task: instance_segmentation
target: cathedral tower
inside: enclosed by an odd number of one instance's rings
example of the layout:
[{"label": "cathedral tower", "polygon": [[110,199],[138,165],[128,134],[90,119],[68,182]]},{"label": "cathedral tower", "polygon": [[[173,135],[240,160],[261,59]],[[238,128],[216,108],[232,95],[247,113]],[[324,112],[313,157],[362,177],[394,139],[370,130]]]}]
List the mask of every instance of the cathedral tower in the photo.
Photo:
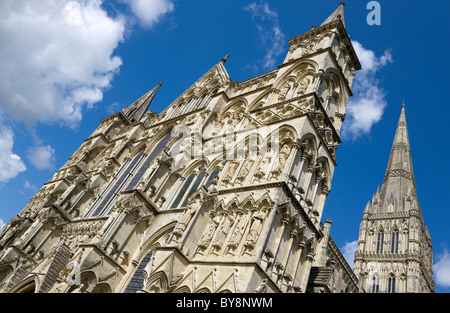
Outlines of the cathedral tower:
[{"label": "cathedral tower", "polygon": [[336,150],[341,142],[340,132],[355,73],[361,67],[345,28],[343,12],[344,2],[337,10],[319,26],[289,40],[289,50],[283,63],[271,71],[241,82],[231,81],[225,67],[226,57],[216,64],[159,114],[147,110],[160,84],[124,110],[105,118],[94,132],[31,200],[29,204],[0,232],[0,292],[202,292],[358,292],[357,279],[329,236],[331,220],[322,225],[324,202],[330,190],[336,162]]},{"label": "cathedral tower", "polygon": [[434,292],[434,287],[432,265],[432,253],[431,238],[427,228],[424,224],[423,215],[417,197],[410,147],[405,115],[405,107],[403,103],[382,187],[378,188],[372,199],[372,203],[368,202],[364,210],[360,230],[357,250],[355,255],[354,270],[360,281],[360,289],[369,292],[377,293],[412,292]]}]

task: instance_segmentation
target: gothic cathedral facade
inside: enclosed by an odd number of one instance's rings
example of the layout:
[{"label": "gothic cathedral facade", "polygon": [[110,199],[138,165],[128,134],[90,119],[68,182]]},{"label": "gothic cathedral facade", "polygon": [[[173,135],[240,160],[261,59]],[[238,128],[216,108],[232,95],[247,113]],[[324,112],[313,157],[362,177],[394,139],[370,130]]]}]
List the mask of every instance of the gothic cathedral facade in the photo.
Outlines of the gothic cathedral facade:
[{"label": "gothic cathedral facade", "polygon": [[[322,218],[325,200],[330,190],[336,162],[335,150],[341,142],[340,133],[355,73],[361,66],[346,31],[342,4],[319,26],[289,40],[289,49],[284,61],[277,69],[241,82],[232,81],[225,68],[226,57],[215,65],[159,114],[148,109],[162,83],[123,110],[104,118],[94,132],[36,194],[25,208],[0,231],[0,293],[71,293],[117,293],[278,292],[359,292],[364,289],[359,280],[367,270],[362,243],[358,248],[356,276],[330,236],[331,220]],[[418,251],[423,233],[410,229],[410,248]],[[396,229],[403,235],[403,223],[401,217],[395,225],[382,225],[385,234]],[[421,222],[414,198],[409,203],[415,223]],[[418,268],[412,269],[419,285],[423,279]],[[416,190],[407,190],[404,197],[413,197]],[[363,222],[374,229],[368,217]]]}]

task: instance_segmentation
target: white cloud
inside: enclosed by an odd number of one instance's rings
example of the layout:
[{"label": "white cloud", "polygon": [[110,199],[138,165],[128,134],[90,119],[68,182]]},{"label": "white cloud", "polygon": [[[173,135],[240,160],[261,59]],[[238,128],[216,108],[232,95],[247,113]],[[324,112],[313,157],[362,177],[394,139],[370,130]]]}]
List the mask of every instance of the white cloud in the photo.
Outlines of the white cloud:
[{"label": "white cloud", "polygon": [[127,3],[130,7],[132,12],[138,19],[141,24],[146,27],[153,27],[154,23],[158,22],[161,17],[167,13],[174,11],[174,5],[172,0],[121,0],[122,2]]},{"label": "white cloud", "polygon": [[53,169],[53,164],[55,160],[55,149],[54,149],[49,145],[45,145],[47,146],[36,146],[29,149],[28,152],[27,157],[32,164],[37,168],[41,170],[46,169]]},{"label": "white cloud", "polygon": [[104,89],[110,86],[110,82],[122,63],[120,58],[112,55],[119,43],[123,40],[124,18],[112,19],[101,6],[101,0],[81,0],[77,1],[61,0],[38,1],[32,0],[2,0],[0,4],[0,66],[0,108],[28,125],[34,125],[39,122],[61,122],[74,128],[81,119],[83,108],[101,100]]},{"label": "white cloud", "polygon": [[258,40],[265,49],[265,55],[263,61],[263,69],[271,68],[277,65],[277,57],[284,52],[285,36],[281,30],[278,20],[278,14],[274,11],[270,9],[268,4],[264,2],[258,3],[254,2],[243,8],[251,14],[252,19],[256,21],[256,26],[258,30]]},{"label": "white cloud", "polygon": [[13,131],[9,128],[4,126],[0,126],[0,183],[4,183],[15,177],[20,173],[26,170],[26,167],[24,163],[18,155],[13,153],[12,149],[14,144],[14,136]]},{"label": "white cloud", "polygon": [[355,253],[357,249],[358,241],[357,240],[350,242],[346,242],[344,246],[340,249],[344,257],[351,268],[353,268],[354,263],[354,259]]},{"label": "white cloud", "polygon": [[2,228],[6,225],[4,221],[1,219],[0,220],[0,232]]},{"label": "white cloud", "polygon": [[436,284],[446,288],[450,288],[450,254],[446,248],[443,253],[438,256],[438,258],[437,262],[433,265],[434,275],[435,280]]},{"label": "white cloud", "polygon": [[381,119],[385,108],[387,104],[385,98],[385,93],[379,85],[379,81],[376,77],[377,72],[386,65],[393,62],[391,52],[387,49],[381,57],[377,57],[373,51],[365,48],[357,41],[352,41],[353,46],[362,66],[361,70],[357,72],[352,87],[354,96],[350,100],[348,104],[347,111],[348,120],[343,125],[342,133],[345,138],[355,139],[364,134],[370,133],[371,127]]},{"label": "white cloud", "polygon": [[31,190],[35,192],[37,191],[37,187],[29,182],[28,180],[25,180],[24,184],[24,188],[27,189]]},{"label": "white cloud", "polygon": [[[111,18],[102,6],[102,0],[48,0],[44,1],[26,0],[1,0],[0,8],[0,115],[7,115],[25,124],[35,137],[35,127],[41,123],[58,123],[75,128],[82,118],[83,110],[102,100],[104,90],[109,87],[112,80],[122,64],[121,57],[112,55],[116,48],[124,39],[126,24],[124,14],[119,12],[116,18]],[[11,128],[4,124],[0,126],[0,182],[5,182],[27,169],[19,156],[12,152],[14,134]],[[145,23],[154,23],[164,14],[174,9],[172,0],[123,0],[130,4],[133,11]],[[42,146],[38,137],[36,147],[30,149],[28,157],[36,167],[42,169],[51,168],[55,151],[49,146]]]}]

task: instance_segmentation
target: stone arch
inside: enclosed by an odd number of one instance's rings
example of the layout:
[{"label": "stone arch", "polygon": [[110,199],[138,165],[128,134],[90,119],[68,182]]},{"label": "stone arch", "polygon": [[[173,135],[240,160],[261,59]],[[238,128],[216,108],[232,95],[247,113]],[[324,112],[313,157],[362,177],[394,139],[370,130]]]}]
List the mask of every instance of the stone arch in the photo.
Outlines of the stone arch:
[{"label": "stone arch", "polygon": [[277,84],[279,92],[278,95],[278,101],[282,101],[288,98],[292,98],[293,93],[294,94],[297,83],[296,82],[297,78],[292,73],[285,78],[279,81]]},{"label": "stone arch", "polygon": [[331,39],[334,33],[330,31],[326,31],[318,36],[317,39],[318,44],[317,45],[317,49],[325,49],[332,46],[332,41]]},{"label": "stone arch", "polygon": [[167,238],[171,233],[175,227],[177,223],[177,221],[173,221],[160,228],[159,230],[155,232],[143,243],[139,253],[135,258],[137,260],[142,260],[149,251],[163,244],[167,239]]},{"label": "stone arch", "polygon": [[328,158],[322,156],[318,158],[317,157],[316,163],[315,161],[316,166],[320,166],[316,174],[318,179],[319,177],[322,181],[322,186],[323,188],[327,188],[329,191],[331,188],[331,174],[329,162]]},{"label": "stone arch", "polygon": [[112,289],[109,283],[104,282],[96,285],[94,289],[93,289],[91,293],[112,293]]},{"label": "stone arch", "polygon": [[136,155],[141,151],[145,151],[149,155],[155,148],[166,136],[170,135],[172,129],[172,125],[168,125],[155,133],[152,137],[153,140],[149,141],[144,141],[145,146],[143,146],[137,145],[141,148],[142,146],[142,150],[137,151],[133,154]]},{"label": "stone arch", "polygon": [[142,245],[134,259],[135,268],[131,272],[127,274],[128,278],[126,279],[126,283],[123,288],[125,293],[132,293],[137,292],[143,288],[144,288],[144,270],[147,265],[151,260],[153,253],[154,249],[164,244],[168,239],[170,235],[178,222],[174,221],[162,227],[146,240]]},{"label": "stone arch", "polygon": [[274,203],[273,201],[268,194],[269,193],[266,193],[258,199],[255,204],[255,207],[261,208],[265,208],[270,209],[273,207]]},{"label": "stone arch", "polygon": [[211,293],[211,292],[208,288],[204,287],[196,291],[194,292],[196,293]]},{"label": "stone arch", "polygon": [[345,113],[345,97],[344,93],[345,87],[343,79],[341,78],[342,74],[334,67],[329,67],[323,72],[323,77],[327,79],[329,83],[328,95],[333,96],[336,100],[336,112]]},{"label": "stone arch", "polygon": [[236,195],[235,197],[226,204],[224,208],[224,211],[233,211],[233,208],[238,208],[240,203],[239,204],[239,200]]},{"label": "stone arch", "polygon": [[220,115],[221,119],[229,117],[233,116],[231,114],[239,112],[243,113],[247,112],[248,104],[247,99],[243,97],[238,97],[240,98],[236,99],[229,104],[221,110]]},{"label": "stone arch", "polygon": [[[149,277],[145,277],[146,282],[143,289],[150,293],[166,293],[169,287],[169,281],[167,276],[165,272],[163,271],[159,271],[155,273],[152,273]],[[146,276],[146,273],[144,269],[144,276]]]},{"label": "stone arch", "polygon": [[197,174],[202,171],[206,171],[208,167],[208,160],[204,159],[199,159],[201,160],[195,160],[185,168],[181,174],[184,177],[186,177],[192,174]]},{"label": "stone arch", "polygon": [[260,95],[248,105],[248,109],[247,112],[251,112],[253,110],[263,107],[270,93],[270,90],[267,90]]},{"label": "stone arch", "polygon": [[38,277],[35,275],[32,276],[27,278],[21,282],[11,290],[7,291],[9,293],[35,293],[38,288],[37,289],[38,281]]},{"label": "stone arch", "polygon": [[241,201],[241,205],[240,206],[245,212],[246,208],[250,208],[250,209],[256,206],[255,200],[254,199],[252,195],[250,195],[245,198],[245,199]]},{"label": "stone arch", "polygon": [[[313,77],[319,67],[317,63],[312,60],[304,59],[297,65],[293,67],[288,71],[281,76],[274,85],[275,88],[280,89],[287,80],[293,79],[295,83],[300,85],[306,78],[311,77],[309,82],[306,86],[302,86],[302,93],[306,93],[309,87],[313,82]],[[300,91],[299,87],[292,96],[295,97]]]},{"label": "stone arch", "polygon": [[179,287],[172,292],[173,293],[192,293],[189,287],[187,286],[182,286],[180,287]]},{"label": "stone arch", "polygon": [[13,271],[14,270],[12,266],[8,264],[4,265],[0,265],[0,285]]}]

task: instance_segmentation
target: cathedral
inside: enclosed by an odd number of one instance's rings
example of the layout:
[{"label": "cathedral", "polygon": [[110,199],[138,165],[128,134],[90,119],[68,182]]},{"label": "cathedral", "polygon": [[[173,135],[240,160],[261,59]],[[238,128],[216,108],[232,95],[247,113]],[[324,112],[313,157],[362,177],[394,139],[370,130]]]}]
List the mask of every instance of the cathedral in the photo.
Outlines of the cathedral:
[{"label": "cathedral", "polygon": [[336,162],[336,150],[341,142],[340,133],[355,74],[361,66],[345,27],[343,1],[321,25],[291,39],[285,59],[276,69],[241,82],[234,81],[229,77],[225,65],[228,55],[216,64],[159,114],[149,108],[162,82],[129,106],[101,120],[100,124],[56,173],[31,199],[24,209],[0,230],[0,293],[342,293],[377,292],[433,292],[431,237],[424,225],[417,199],[403,107],[383,186],[363,212],[354,270],[349,266],[330,235],[332,221],[323,217],[325,201],[330,190]]}]

